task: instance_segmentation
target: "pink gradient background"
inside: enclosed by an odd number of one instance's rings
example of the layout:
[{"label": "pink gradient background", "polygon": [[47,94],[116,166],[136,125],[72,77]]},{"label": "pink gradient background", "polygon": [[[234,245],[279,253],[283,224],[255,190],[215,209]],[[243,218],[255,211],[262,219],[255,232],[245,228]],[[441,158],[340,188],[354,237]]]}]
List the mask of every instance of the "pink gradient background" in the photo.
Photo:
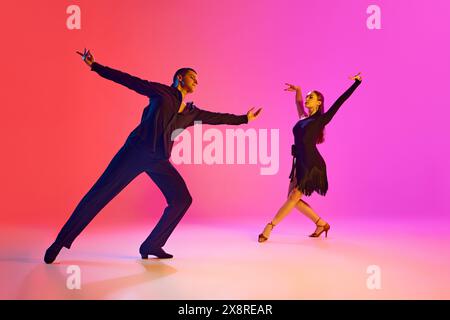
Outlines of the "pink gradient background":
[{"label": "pink gradient background", "polygon": [[[89,71],[74,51],[89,47],[98,62],[149,80],[170,84],[173,72],[180,67],[189,65],[198,71],[200,85],[192,98],[199,107],[215,111],[243,114],[252,106],[264,107],[260,119],[243,128],[280,128],[280,169],[276,176],[260,176],[260,165],[183,165],[177,167],[189,186],[194,201],[184,220],[204,224],[227,221],[235,223],[243,219],[261,225],[274,214],[286,197],[291,160],[292,127],[297,120],[293,94],[283,91],[285,81],[301,85],[305,93],[313,88],[324,92],[327,108],[352,83],[346,77],[362,70],[363,83],[341,109],[326,130],[326,142],[318,147],[327,162],[330,187],[327,197],[312,196],[309,203],[332,220],[341,218],[376,219],[388,222],[391,217],[408,221],[414,218],[447,218],[449,207],[450,156],[448,123],[450,94],[448,88],[450,45],[449,1],[443,1],[178,1],[3,1],[0,15],[2,76],[1,81],[2,120],[1,195],[0,209],[2,224],[48,226],[57,232],[81,198],[101,174],[139,120],[148,99]],[[123,224],[148,225],[149,231],[165,206],[163,195],[146,175],[141,175],[105,208],[93,223],[101,226]],[[366,26],[366,7],[374,2],[382,9],[382,30],[368,30]],[[66,29],[66,6],[77,3],[81,8],[82,30]]]}]

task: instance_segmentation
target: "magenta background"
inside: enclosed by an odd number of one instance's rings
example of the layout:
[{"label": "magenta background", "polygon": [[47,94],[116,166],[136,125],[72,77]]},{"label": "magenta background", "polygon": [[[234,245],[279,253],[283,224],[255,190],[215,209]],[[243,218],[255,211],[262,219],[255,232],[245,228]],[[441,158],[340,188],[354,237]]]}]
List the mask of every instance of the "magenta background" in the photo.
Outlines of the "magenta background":
[{"label": "magenta background", "polygon": [[[285,81],[301,85],[305,93],[313,88],[324,92],[327,108],[351,83],[346,76],[362,70],[364,81],[326,129],[326,142],[319,147],[327,163],[330,187],[327,197],[313,196],[309,201],[317,211],[335,219],[340,217],[409,219],[417,217],[443,218],[449,210],[449,92],[448,85],[450,46],[449,1],[130,1],[46,1],[2,2],[0,25],[2,44],[1,59],[2,63],[1,92],[2,109],[1,206],[2,223],[48,225],[57,230],[105,168],[138,121],[147,102],[146,98],[100,77],[85,67],[75,52],[89,46],[98,62],[149,80],[170,84],[173,72],[179,67],[192,66],[198,71],[199,85],[193,99],[199,107],[215,111],[244,113],[252,106],[262,106],[264,110],[260,119],[243,128],[280,128],[280,170],[276,176],[260,176],[260,165],[188,165],[178,166],[190,189],[194,202],[185,219],[194,222],[253,220],[259,225],[273,215],[286,197],[291,160],[292,127],[297,120],[293,94],[283,91]],[[120,223],[144,224],[146,219],[158,219],[165,203],[161,193],[144,173],[134,181],[104,209],[95,223],[106,225]],[[366,26],[366,8],[374,2],[382,9],[382,30],[368,30]],[[81,6],[82,30],[66,29],[66,9],[71,3]]]}]

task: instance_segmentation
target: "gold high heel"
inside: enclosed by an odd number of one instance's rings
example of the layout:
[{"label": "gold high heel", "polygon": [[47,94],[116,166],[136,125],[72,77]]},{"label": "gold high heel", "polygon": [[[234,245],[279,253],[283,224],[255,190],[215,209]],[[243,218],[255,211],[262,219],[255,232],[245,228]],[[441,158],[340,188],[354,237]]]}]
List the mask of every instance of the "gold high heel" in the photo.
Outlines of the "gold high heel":
[{"label": "gold high heel", "polygon": [[[262,233],[260,234],[259,234],[258,238],[258,242],[262,243],[263,242],[267,241],[268,239],[268,237],[264,236],[264,234]],[[274,226],[276,225],[271,222],[267,224],[266,227],[270,225],[271,227],[270,232],[272,231]]]},{"label": "gold high heel", "polygon": [[327,222],[325,225],[321,226],[320,227],[317,223],[321,220],[320,216],[317,221],[315,223],[317,228],[321,228],[323,229],[319,232],[316,231],[310,235],[308,236],[311,237],[319,237],[324,231],[325,233],[325,237],[327,237],[327,234],[330,229],[330,226]]}]

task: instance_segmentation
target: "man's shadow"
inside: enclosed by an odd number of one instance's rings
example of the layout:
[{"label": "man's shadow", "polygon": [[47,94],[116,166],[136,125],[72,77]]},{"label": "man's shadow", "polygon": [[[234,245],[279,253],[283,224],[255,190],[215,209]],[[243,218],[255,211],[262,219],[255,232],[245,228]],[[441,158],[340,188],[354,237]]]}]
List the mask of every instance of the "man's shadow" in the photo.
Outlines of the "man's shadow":
[{"label": "man's shadow", "polygon": [[[63,260],[53,264],[49,265],[44,264],[41,260],[33,259],[2,259],[3,262],[7,261],[18,264],[35,264],[31,271],[22,280],[15,299],[107,299],[116,292],[139,285],[148,284],[150,290],[152,281],[168,276],[177,272],[175,268],[166,264],[159,259],[137,260],[133,258],[125,258],[121,257],[119,261],[72,260]],[[121,273],[134,265],[132,264],[139,264],[142,268],[142,272],[134,274],[85,283],[83,283],[83,268],[94,268],[99,270],[108,269],[107,272],[114,272],[114,270],[121,269]],[[67,286],[67,280],[72,274],[67,272],[68,266],[75,265],[81,268],[81,289],[69,289]]]}]

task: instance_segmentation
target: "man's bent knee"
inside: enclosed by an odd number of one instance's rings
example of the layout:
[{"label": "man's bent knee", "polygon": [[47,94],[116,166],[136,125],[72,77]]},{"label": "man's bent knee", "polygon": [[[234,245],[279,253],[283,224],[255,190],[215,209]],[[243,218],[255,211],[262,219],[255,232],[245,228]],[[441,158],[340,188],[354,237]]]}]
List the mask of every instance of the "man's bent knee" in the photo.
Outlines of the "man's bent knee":
[{"label": "man's bent knee", "polygon": [[187,193],[184,197],[184,203],[186,207],[189,207],[192,203],[193,199],[191,195],[189,194],[191,193]]},{"label": "man's bent knee", "polygon": [[181,210],[183,210],[187,208],[191,205],[193,200],[192,197],[189,192],[186,192],[174,198],[169,204],[170,205]]}]

